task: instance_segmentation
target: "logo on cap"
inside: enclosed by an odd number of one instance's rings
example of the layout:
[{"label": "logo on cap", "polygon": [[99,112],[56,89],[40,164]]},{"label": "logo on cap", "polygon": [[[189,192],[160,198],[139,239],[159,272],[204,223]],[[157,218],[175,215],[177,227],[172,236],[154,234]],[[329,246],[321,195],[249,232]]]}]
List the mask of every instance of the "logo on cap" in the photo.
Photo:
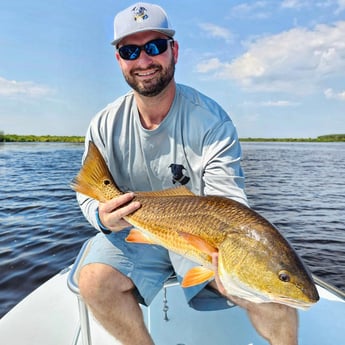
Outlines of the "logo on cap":
[{"label": "logo on cap", "polygon": [[134,20],[138,22],[141,22],[147,19],[148,17],[147,13],[147,9],[144,7],[140,6],[135,6],[132,10],[134,16]]}]

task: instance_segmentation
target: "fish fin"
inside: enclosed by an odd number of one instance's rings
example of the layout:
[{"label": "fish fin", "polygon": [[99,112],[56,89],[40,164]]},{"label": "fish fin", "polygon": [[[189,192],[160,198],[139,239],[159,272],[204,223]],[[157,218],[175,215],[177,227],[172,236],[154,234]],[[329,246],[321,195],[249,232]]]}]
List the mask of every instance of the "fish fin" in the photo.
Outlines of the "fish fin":
[{"label": "fish fin", "polygon": [[213,253],[218,252],[218,249],[215,247],[206,242],[205,240],[198,236],[189,233],[178,231],[179,235],[184,238],[187,242],[199,250],[211,256]]},{"label": "fish fin", "polygon": [[196,195],[185,186],[179,186],[181,187],[172,188],[156,191],[148,191],[150,192],[143,191],[139,191],[135,192],[136,196],[141,196],[150,197],[150,196],[154,197],[173,196],[194,196]]},{"label": "fish fin", "polygon": [[194,286],[205,282],[212,279],[214,277],[215,273],[211,270],[201,266],[196,266],[188,271],[184,277],[181,286],[185,288],[188,287]]},{"label": "fish fin", "polygon": [[118,188],[115,183],[104,159],[97,147],[92,141],[89,141],[88,151],[80,171],[70,184],[71,188],[75,191],[93,198],[101,202],[104,202],[122,194],[122,193]]},{"label": "fish fin", "polygon": [[126,242],[134,243],[151,244],[156,244],[149,238],[139,230],[134,228],[132,228],[126,238]]}]

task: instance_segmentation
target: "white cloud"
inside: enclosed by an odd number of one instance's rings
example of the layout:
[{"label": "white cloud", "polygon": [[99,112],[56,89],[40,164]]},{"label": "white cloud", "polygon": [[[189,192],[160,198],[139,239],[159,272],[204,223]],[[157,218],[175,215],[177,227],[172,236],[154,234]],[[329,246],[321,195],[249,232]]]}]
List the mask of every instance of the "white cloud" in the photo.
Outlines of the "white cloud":
[{"label": "white cloud", "polygon": [[332,7],[336,7],[340,8],[342,3],[344,3],[344,0],[283,0],[280,5],[281,8],[286,9],[294,10],[309,9],[309,10],[314,8],[323,9],[327,9]]},{"label": "white cloud", "polygon": [[284,0],[283,2],[282,0],[281,7],[283,8],[298,9],[303,7],[308,6],[308,1],[294,0]]},{"label": "white cloud", "polygon": [[341,101],[345,101],[345,91],[340,92],[336,92],[331,88],[327,88],[329,89],[324,90],[324,94],[327,99],[336,99]]},{"label": "white cloud", "polygon": [[48,95],[52,93],[51,89],[45,86],[41,85],[28,81],[22,81],[8,80],[0,76],[0,95],[5,96],[15,96],[22,95],[30,97],[42,97]]},{"label": "white cloud", "polygon": [[287,0],[277,1],[272,0],[268,1],[262,1],[244,2],[237,5],[232,8],[231,12],[234,17],[249,17],[259,19],[264,19],[269,17],[273,15],[274,11],[280,8],[284,10],[287,9],[293,11],[312,10],[315,8],[326,10],[330,8],[334,8],[334,14],[338,15],[345,10],[345,0]]},{"label": "white cloud", "polygon": [[202,73],[206,73],[217,70],[220,68],[222,68],[223,65],[218,58],[210,58],[212,59],[205,60],[199,63],[196,67],[197,72]]},{"label": "white cloud", "polygon": [[251,107],[255,107],[255,108],[259,107],[268,108],[278,108],[295,107],[300,105],[300,103],[287,100],[270,100],[266,101],[257,102],[253,101],[245,101],[243,104],[243,105]]},{"label": "white cloud", "polygon": [[266,107],[288,107],[297,106],[300,104],[296,102],[294,102],[283,100],[279,100],[277,101],[265,101],[260,103],[261,106]]},{"label": "white cloud", "polygon": [[270,3],[267,1],[255,1],[253,2],[247,2],[239,3],[241,4],[235,6],[231,9],[231,13],[233,17],[249,17],[253,18],[262,19],[266,18],[270,16],[270,10],[269,12]]},{"label": "white cloud", "polygon": [[231,32],[226,28],[210,23],[203,23],[198,26],[202,29],[202,30],[206,32],[208,36],[212,37],[225,39],[227,41],[231,41],[233,36]]},{"label": "white cloud", "polygon": [[[258,38],[249,44],[246,53],[231,61],[221,61],[215,58],[201,62],[196,70],[203,73],[212,72],[215,78],[234,80],[246,88],[254,90],[269,91],[287,91],[299,93],[308,93],[320,88],[323,82],[332,77],[345,78],[345,20],[332,25],[318,25],[312,30],[301,28],[296,28],[274,35]],[[209,64],[212,68],[206,69]],[[204,69],[199,68],[204,65]]]}]

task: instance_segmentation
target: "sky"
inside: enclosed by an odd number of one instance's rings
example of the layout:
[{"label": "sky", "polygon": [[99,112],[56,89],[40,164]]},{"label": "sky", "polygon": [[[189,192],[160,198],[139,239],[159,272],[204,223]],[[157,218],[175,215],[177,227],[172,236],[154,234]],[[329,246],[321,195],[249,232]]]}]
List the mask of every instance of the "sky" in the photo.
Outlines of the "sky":
[{"label": "sky", "polygon": [[[280,138],[286,137],[305,138],[329,134],[345,133],[345,0],[290,0],[236,1],[156,0],[167,12],[171,23],[176,32],[175,39],[180,43],[179,58],[176,68],[176,81],[193,87],[216,100],[231,116],[241,138],[253,137]],[[1,0],[0,7],[0,130],[6,134],[63,135],[84,135],[93,116],[104,107],[129,90],[114,56],[114,49],[110,43],[113,38],[113,18],[117,12],[132,5],[135,1],[113,0]]]}]

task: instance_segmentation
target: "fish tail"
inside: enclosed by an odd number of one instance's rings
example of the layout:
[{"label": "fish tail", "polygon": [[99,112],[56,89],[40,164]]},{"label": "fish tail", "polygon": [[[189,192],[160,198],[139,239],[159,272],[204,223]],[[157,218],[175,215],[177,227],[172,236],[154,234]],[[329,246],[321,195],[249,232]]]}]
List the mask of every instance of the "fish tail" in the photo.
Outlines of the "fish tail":
[{"label": "fish tail", "polygon": [[115,183],[103,157],[96,146],[92,141],[89,141],[88,151],[82,167],[77,175],[70,184],[71,188],[75,191],[93,198],[101,202],[104,202],[122,194],[122,193],[118,188]]}]

